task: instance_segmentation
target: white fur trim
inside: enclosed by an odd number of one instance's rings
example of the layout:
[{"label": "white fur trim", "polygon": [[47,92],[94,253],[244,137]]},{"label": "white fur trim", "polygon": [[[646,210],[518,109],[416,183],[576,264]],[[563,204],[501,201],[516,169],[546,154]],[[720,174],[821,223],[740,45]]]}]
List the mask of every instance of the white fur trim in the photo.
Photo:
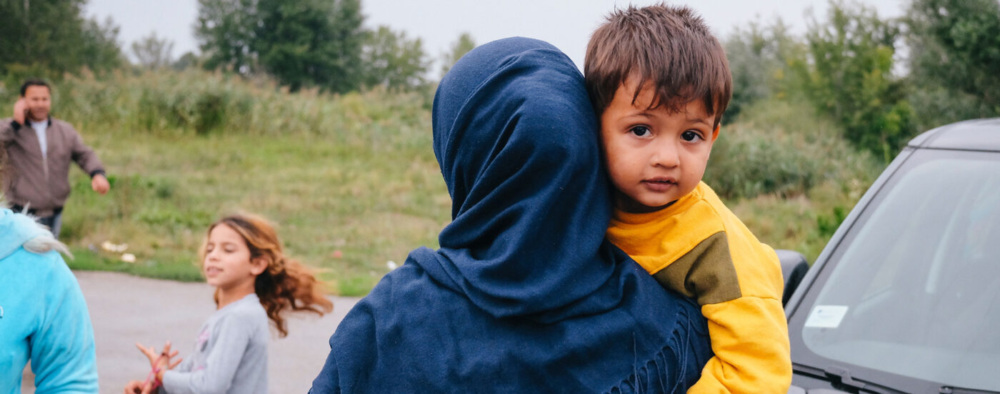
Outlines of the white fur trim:
[{"label": "white fur trim", "polygon": [[28,251],[41,254],[53,250],[59,251],[72,259],[73,257],[71,253],[66,246],[66,245],[55,239],[54,239],[49,232],[48,234],[36,237],[25,242],[22,246]]},{"label": "white fur trim", "polygon": [[[36,222],[34,223],[42,232],[42,234],[25,242],[22,246],[28,251],[41,254],[53,250],[59,251],[72,259],[73,257],[67,246],[54,238],[51,233],[50,229]],[[7,208],[8,204],[1,193],[0,196],[0,208]],[[30,217],[35,218],[29,215],[25,212],[24,214]]]}]

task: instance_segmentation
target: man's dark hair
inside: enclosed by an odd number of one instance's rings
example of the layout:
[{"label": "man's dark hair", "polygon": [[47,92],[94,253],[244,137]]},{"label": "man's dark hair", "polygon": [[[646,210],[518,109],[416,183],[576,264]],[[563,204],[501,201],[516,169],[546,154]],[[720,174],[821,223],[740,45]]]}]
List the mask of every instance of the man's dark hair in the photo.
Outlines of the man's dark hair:
[{"label": "man's dark hair", "polygon": [[618,88],[631,78],[636,78],[638,82],[633,102],[648,83],[657,96],[650,108],[662,106],[673,112],[678,111],[693,100],[702,99],[708,113],[715,116],[715,125],[718,125],[731,97],[732,77],[723,48],[702,19],[689,8],[660,4],[639,8],[632,6],[614,11],[593,34],[588,44],[584,68],[586,86],[595,110],[599,116],[610,105]]},{"label": "man's dark hair", "polygon": [[43,86],[47,88],[51,92],[51,88],[49,84],[45,81],[41,79],[27,79],[22,85],[20,89],[20,96],[24,97],[29,86]]}]

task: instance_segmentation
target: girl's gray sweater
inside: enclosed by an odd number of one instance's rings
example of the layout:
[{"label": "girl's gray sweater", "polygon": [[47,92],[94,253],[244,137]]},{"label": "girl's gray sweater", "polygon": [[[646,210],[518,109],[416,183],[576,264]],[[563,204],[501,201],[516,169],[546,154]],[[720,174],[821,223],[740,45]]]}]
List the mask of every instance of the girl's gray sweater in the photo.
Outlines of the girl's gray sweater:
[{"label": "girl's gray sweater", "polygon": [[198,336],[193,354],[183,355],[184,361],[175,369],[164,373],[161,393],[174,394],[205,394],[209,393],[256,394],[266,394],[268,389],[267,366],[269,332],[267,315],[255,294],[251,294],[214,312],[202,327]]}]

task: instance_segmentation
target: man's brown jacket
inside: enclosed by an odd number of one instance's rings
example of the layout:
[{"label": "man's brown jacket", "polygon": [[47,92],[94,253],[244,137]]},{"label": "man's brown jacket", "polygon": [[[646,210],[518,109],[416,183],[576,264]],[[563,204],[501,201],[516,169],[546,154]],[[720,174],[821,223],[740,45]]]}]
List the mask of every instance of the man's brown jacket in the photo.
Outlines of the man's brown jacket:
[{"label": "man's brown jacket", "polygon": [[28,126],[22,125],[9,118],[0,120],[0,143],[7,152],[7,163],[3,164],[3,194],[9,203],[30,208],[35,216],[46,217],[61,210],[70,193],[69,175],[70,161],[75,161],[90,177],[104,173],[103,165],[93,150],[84,144],[79,134],[69,123],[50,117],[46,132],[47,154],[43,157],[35,130]]}]

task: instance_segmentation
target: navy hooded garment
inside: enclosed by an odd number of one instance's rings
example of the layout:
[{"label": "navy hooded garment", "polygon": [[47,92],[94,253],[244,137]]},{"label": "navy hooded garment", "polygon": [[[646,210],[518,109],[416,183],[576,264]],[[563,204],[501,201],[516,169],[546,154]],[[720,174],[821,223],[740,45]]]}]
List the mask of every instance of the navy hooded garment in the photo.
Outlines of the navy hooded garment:
[{"label": "navy hooded garment", "polygon": [[441,81],[433,108],[434,150],[453,201],[452,222],[440,234],[438,251],[422,247],[411,252],[404,265],[386,275],[346,316],[330,340],[331,352],[312,388],[311,393],[572,392],[683,392],[696,381],[711,354],[705,321],[694,304],[661,288],[646,272],[603,238],[611,213],[610,188],[600,164],[597,124],[579,72],[569,58],[547,43],[527,38],[509,38],[483,45],[466,54]]}]

